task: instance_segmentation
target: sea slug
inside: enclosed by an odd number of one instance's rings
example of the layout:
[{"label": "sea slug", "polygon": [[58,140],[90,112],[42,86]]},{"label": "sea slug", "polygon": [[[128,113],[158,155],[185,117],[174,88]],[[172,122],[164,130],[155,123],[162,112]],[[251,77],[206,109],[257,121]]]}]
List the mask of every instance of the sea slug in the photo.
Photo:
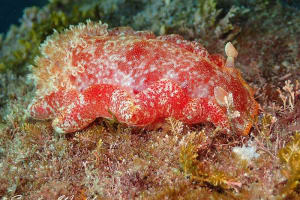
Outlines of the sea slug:
[{"label": "sea slug", "polygon": [[52,126],[58,133],[65,133],[77,131],[86,127],[98,117],[109,118],[116,117],[118,121],[133,126],[145,126],[153,124],[167,117],[172,117],[188,124],[193,124],[203,122],[210,122],[228,132],[244,135],[248,134],[258,110],[258,105],[253,96],[253,91],[242,78],[239,71],[234,67],[234,60],[238,53],[230,42],[225,47],[225,51],[228,57],[226,61],[221,55],[208,53],[206,49],[198,42],[185,40],[179,35],[170,35],[156,36],[150,31],[135,31],[128,27],[123,27],[108,29],[106,24],[88,21],[71,27],[62,33],[55,33],[47,38],[40,48],[42,54],[36,58],[32,76],[36,84],[36,95],[28,109],[31,116],[36,119],[53,119]]}]

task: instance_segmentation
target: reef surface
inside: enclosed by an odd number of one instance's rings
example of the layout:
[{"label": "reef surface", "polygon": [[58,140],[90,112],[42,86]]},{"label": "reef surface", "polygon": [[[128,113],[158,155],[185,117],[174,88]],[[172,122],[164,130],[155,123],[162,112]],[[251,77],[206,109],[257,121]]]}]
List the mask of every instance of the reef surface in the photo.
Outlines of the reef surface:
[{"label": "reef surface", "polygon": [[[33,7],[25,9],[19,26],[12,26],[8,32],[0,37],[0,196],[4,199],[18,198],[23,199],[180,199],[205,199],[208,195],[213,199],[297,199],[300,195],[300,61],[299,43],[300,39],[300,9],[296,1],[255,0],[251,1],[222,0],[166,0],[162,1],[152,0],[52,0],[43,8]],[[169,117],[165,123],[153,130],[134,128],[113,120],[98,119],[92,125],[81,131],[64,135],[56,133],[51,126],[51,121],[37,121],[30,118],[25,110],[35,94],[35,88],[30,77],[32,69],[27,66],[34,65],[34,58],[40,54],[39,45],[55,30],[61,32],[70,25],[88,20],[106,22],[112,27],[129,26],[136,30],[152,30],[156,35],[181,34],[185,39],[199,41],[208,51],[224,54],[224,45],[230,40],[239,52],[235,64],[251,87],[255,90],[255,99],[260,105],[260,112],[248,136],[228,135],[215,128],[213,124],[206,123],[190,126]]]}]

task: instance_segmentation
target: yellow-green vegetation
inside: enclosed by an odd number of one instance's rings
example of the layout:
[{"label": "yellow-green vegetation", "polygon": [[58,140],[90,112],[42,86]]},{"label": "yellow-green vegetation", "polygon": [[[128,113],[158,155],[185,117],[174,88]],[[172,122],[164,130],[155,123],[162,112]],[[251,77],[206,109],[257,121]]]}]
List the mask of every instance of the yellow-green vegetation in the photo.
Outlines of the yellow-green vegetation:
[{"label": "yellow-green vegetation", "polygon": [[226,189],[230,188],[231,184],[236,184],[236,186],[240,186],[240,183],[236,183],[234,179],[234,177],[231,177],[227,175],[223,172],[216,170],[212,170],[203,163],[202,163],[197,160],[198,154],[195,145],[191,144],[192,143],[187,143],[186,145],[182,146],[179,159],[181,169],[185,177],[189,178],[193,181],[198,182],[201,184],[208,184],[215,187],[219,187],[219,189]]},{"label": "yellow-green vegetation", "polygon": [[[292,4],[287,1],[256,0],[252,1],[190,0],[51,0],[44,8],[33,7],[25,10],[20,26],[12,26],[7,34],[0,37],[0,196],[4,199],[20,198],[29,199],[203,199],[300,199],[300,171],[300,87],[299,28],[300,12],[296,4]],[[60,31],[72,24],[83,22],[88,18],[95,21],[100,20],[112,26],[130,26],[137,30],[151,30],[158,34],[181,34],[187,39],[198,40],[211,51],[223,53],[225,41],[232,40],[239,52],[236,65],[255,91],[255,98],[260,104],[260,113],[248,136],[238,136],[233,133],[226,135],[208,123],[188,126],[169,117],[161,126],[140,128],[129,127],[114,120],[97,119],[92,125],[81,131],[61,136],[53,131],[50,121],[37,121],[27,117],[26,108],[34,94],[34,85],[27,77],[30,73],[29,64],[33,64],[34,57],[39,53],[38,49],[41,42],[55,30]]]},{"label": "yellow-green vegetation", "polygon": [[300,133],[296,132],[291,141],[283,148],[279,151],[279,155],[278,156],[284,165],[282,169],[282,174],[287,178],[287,182],[283,190],[283,196],[292,197],[300,196]]}]

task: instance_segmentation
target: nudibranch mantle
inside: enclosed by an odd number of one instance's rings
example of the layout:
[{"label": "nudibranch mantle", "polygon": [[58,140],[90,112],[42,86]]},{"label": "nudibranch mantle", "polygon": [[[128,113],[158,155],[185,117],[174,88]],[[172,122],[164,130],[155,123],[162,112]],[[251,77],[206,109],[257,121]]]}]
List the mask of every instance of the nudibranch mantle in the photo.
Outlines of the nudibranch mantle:
[{"label": "nudibranch mantle", "polygon": [[111,118],[116,117],[118,121],[133,126],[145,126],[153,124],[164,118],[172,117],[188,124],[193,124],[207,121],[224,130],[244,135],[248,134],[258,110],[258,105],[253,96],[253,91],[242,78],[239,71],[234,66],[234,59],[238,54],[230,42],[226,46],[227,61],[219,54],[209,54],[205,48],[198,42],[185,40],[179,35],[170,35],[156,36],[150,31],[135,31],[128,27],[123,27],[108,29],[106,23],[86,21],[86,23],[73,26],[61,33],[56,32],[47,38],[40,48],[42,54],[36,58],[32,76],[36,84],[36,95],[28,109],[31,116],[36,119],[53,119],[52,126],[58,133],[65,133],[77,131],[86,127],[98,117]]}]

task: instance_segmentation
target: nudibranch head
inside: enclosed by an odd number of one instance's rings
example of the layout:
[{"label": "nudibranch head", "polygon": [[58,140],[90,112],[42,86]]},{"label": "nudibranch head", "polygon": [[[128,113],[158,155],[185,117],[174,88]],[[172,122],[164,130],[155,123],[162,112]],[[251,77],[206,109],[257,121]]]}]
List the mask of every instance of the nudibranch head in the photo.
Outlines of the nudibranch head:
[{"label": "nudibranch head", "polygon": [[[258,114],[259,104],[255,101],[254,97],[254,93],[252,89],[245,81],[242,77],[239,70],[234,67],[234,59],[237,57],[238,53],[232,43],[228,42],[225,46],[225,50],[227,57],[224,69],[233,77],[232,81],[229,85],[221,85],[214,88],[214,96],[217,103],[226,113],[230,124],[230,128],[236,132],[242,135],[247,135],[255,120],[255,116]],[[227,89],[222,88],[226,87]]]}]

